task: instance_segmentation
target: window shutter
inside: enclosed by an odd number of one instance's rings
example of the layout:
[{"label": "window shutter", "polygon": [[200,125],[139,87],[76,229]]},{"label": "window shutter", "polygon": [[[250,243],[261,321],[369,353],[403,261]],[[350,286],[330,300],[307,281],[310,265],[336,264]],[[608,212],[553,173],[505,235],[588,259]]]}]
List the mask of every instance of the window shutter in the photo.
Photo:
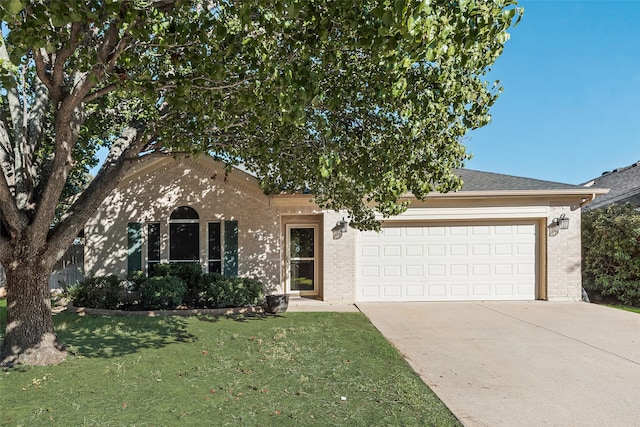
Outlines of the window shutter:
[{"label": "window shutter", "polygon": [[127,227],[128,243],[128,261],[127,259],[128,273],[130,274],[136,271],[142,270],[142,223],[128,223]]},{"label": "window shutter", "polygon": [[227,276],[233,277],[238,275],[238,221],[225,221],[224,226],[224,275]]}]

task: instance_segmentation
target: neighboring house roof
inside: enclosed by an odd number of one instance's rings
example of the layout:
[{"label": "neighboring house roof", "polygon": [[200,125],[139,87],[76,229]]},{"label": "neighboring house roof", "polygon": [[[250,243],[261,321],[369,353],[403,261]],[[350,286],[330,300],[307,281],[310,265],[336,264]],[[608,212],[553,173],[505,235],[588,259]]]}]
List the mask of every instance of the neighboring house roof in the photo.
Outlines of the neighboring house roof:
[{"label": "neighboring house roof", "polygon": [[594,209],[610,205],[615,203],[618,204],[630,203],[640,206],[640,161],[628,166],[615,169],[609,172],[604,172],[601,176],[583,184],[584,187],[589,188],[599,187],[610,188],[610,192],[600,197],[588,206],[588,209]]}]

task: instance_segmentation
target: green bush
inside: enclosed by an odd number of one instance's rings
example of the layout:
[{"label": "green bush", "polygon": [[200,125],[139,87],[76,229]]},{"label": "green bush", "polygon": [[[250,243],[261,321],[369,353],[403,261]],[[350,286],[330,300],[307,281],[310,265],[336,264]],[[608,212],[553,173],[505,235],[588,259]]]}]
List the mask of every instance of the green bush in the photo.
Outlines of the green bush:
[{"label": "green bush", "polygon": [[183,298],[187,290],[184,281],[177,277],[171,276],[159,276],[153,277],[140,284],[140,290],[141,304],[147,309],[174,309],[183,303]]},{"label": "green bush", "polygon": [[604,296],[611,296],[628,305],[640,306],[640,214],[632,204],[612,205],[606,208],[598,209],[585,212],[582,217],[583,283],[584,288],[590,293],[594,293]]},{"label": "green bush", "polygon": [[237,277],[226,277],[217,273],[203,275],[202,282],[203,289],[198,295],[198,305],[208,308],[219,308],[232,307],[253,306],[261,304],[264,298],[264,291],[262,283],[256,279]]},{"label": "green bush", "polygon": [[87,278],[70,287],[69,292],[71,299],[76,306],[106,309],[117,309],[120,303],[120,294],[124,289],[119,278],[113,274],[108,276],[100,276]]},{"label": "green bush", "polygon": [[[226,277],[217,273],[203,274],[193,268],[194,264],[174,264],[182,268],[168,267],[172,264],[162,264],[160,275],[148,278],[141,272],[133,272],[125,282],[113,275],[88,278],[69,289],[71,297],[76,306],[110,309],[174,309],[184,303],[191,307],[204,308],[218,308],[252,306],[260,305],[264,299],[264,289],[262,283],[256,279],[237,277]],[[183,278],[169,275],[172,271],[181,273],[198,284],[198,287],[189,289]]]},{"label": "green bush", "polygon": [[153,277],[162,277],[171,276],[179,278],[186,284],[188,291],[196,293],[202,290],[201,282],[202,282],[203,273],[201,265],[196,262],[187,262],[185,263],[161,263],[154,266],[152,274]]}]

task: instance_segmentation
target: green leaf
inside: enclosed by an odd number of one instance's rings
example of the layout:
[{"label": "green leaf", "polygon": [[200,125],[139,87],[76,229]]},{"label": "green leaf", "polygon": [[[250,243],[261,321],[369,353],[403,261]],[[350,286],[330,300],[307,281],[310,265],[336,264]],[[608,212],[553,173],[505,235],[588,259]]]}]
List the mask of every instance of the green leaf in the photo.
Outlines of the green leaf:
[{"label": "green leaf", "polygon": [[386,11],[383,15],[382,20],[384,25],[387,26],[391,26],[391,25],[393,22],[393,16],[391,12],[390,11]]},{"label": "green leaf", "polygon": [[16,15],[21,12],[24,7],[23,1],[19,0],[3,0],[1,4],[0,5],[8,14],[12,15]]}]

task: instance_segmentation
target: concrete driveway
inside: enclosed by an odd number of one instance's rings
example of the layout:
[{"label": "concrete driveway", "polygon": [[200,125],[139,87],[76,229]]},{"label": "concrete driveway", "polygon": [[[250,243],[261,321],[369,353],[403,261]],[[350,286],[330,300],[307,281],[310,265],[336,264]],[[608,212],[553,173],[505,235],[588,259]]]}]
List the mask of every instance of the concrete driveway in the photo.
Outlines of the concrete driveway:
[{"label": "concrete driveway", "polygon": [[358,303],[359,307],[387,339],[393,343],[422,378],[466,426],[623,426],[640,425],[640,314],[584,303],[536,302],[448,303]]}]

